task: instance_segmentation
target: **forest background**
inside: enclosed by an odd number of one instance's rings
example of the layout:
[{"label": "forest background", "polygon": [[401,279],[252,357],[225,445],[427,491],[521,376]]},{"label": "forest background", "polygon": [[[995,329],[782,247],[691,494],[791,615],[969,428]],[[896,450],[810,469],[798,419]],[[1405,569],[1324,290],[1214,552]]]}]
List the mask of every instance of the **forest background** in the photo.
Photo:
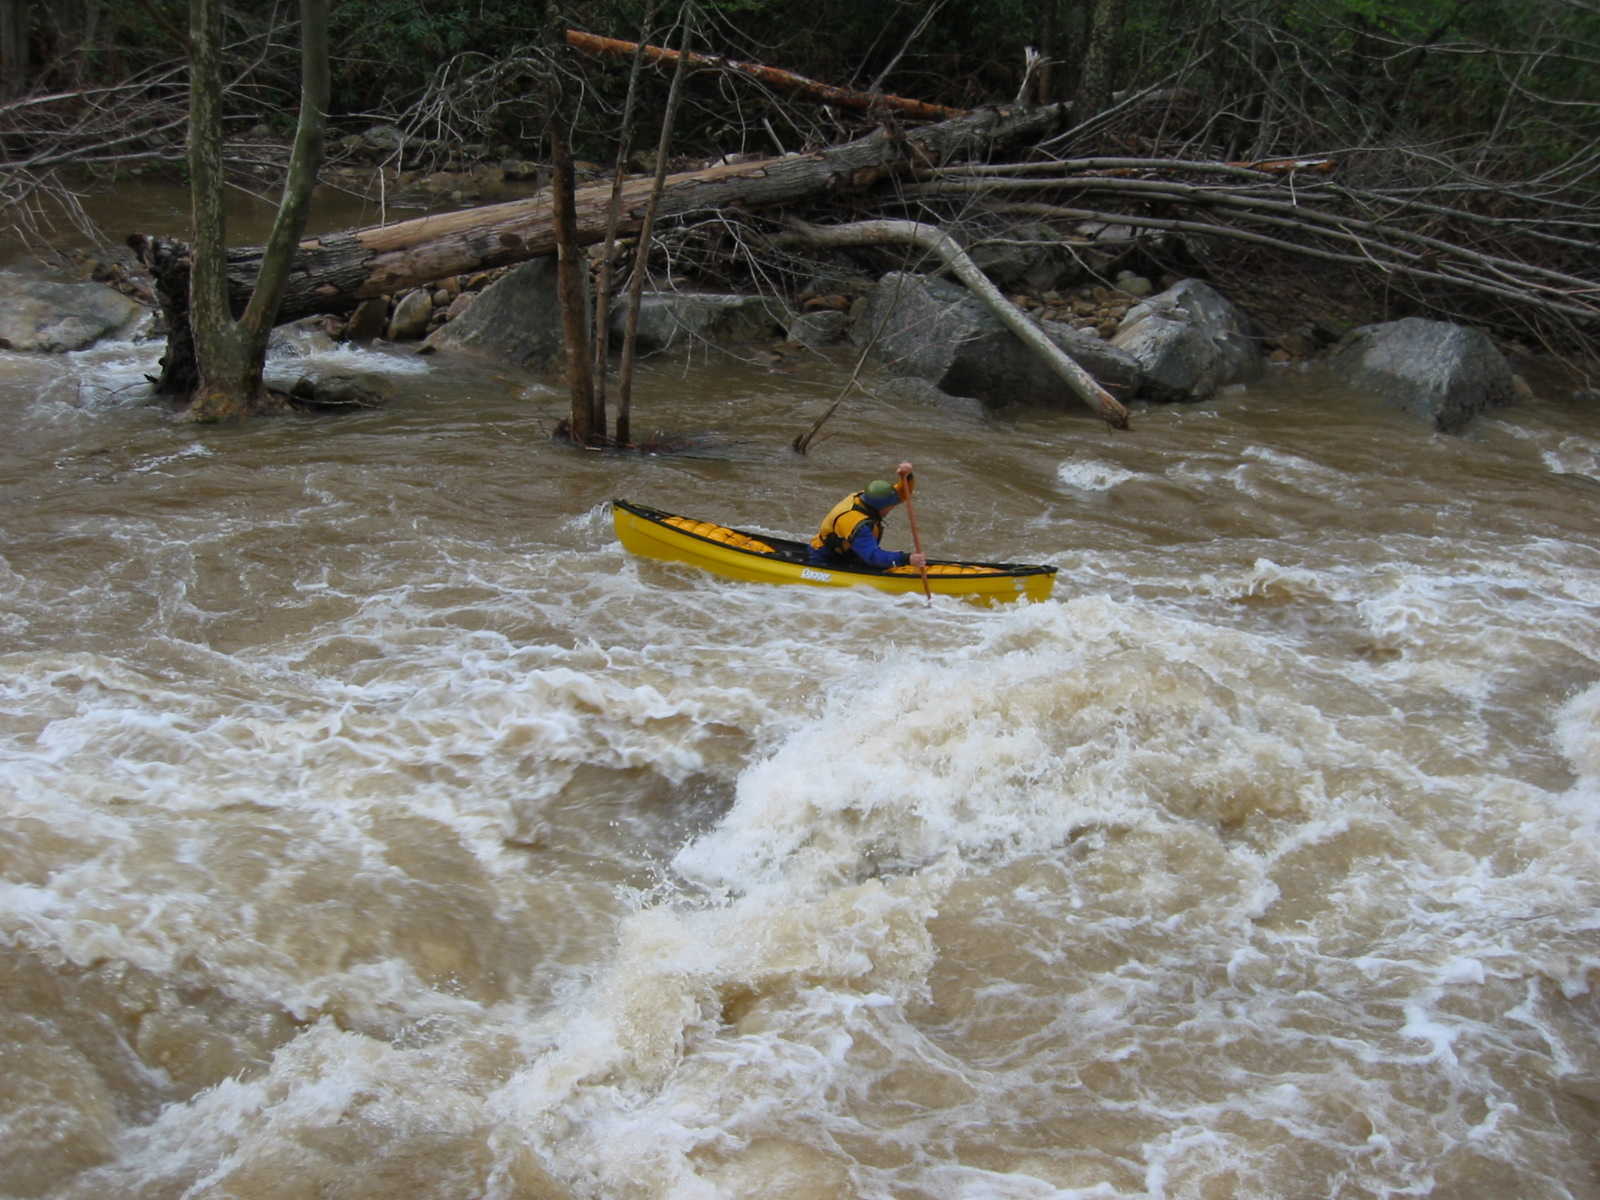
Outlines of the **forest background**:
[{"label": "forest background", "polygon": [[[578,158],[609,166],[626,127],[636,170],[649,170],[673,72],[665,67],[642,72],[636,112],[625,122],[629,60],[577,54],[560,44],[563,28],[680,45],[742,62],[764,62],[841,88],[908,97],[953,108],[1069,101],[1073,125],[1050,143],[1050,157],[1099,156],[1219,163],[1314,157],[1337,164],[1318,195],[1341,194],[1361,219],[1404,224],[1412,271],[1363,270],[1364,238],[1347,223],[1341,255],[1295,260],[1294,270],[1334,301],[1356,299],[1373,317],[1439,312],[1581,361],[1593,343],[1600,273],[1600,0],[917,0],[700,0],[691,6],[627,0],[564,7],[517,0],[334,0],[328,20],[332,74],[327,166],[335,169],[360,132],[381,121],[403,130],[405,166],[448,170],[475,161],[548,159],[552,126],[558,126]],[[188,119],[187,0],[0,0],[0,197],[13,235],[38,246],[88,187],[111,188],[134,172],[183,170]],[[685,76],[671,151],[685,160],[786,153],[839,144],[897,120],[885,111],[806,102],[733,70],[703,69]],[[293,132],[301,68],[293,4],[228,8],[225,41],[228,162],[242,184],[259,187]],[[1290,218],[1273,239],[1234,243],[1199,266],[1248,299],[1250,283],[1283,278],[1286,245],[1316,240]],[[1503,273],[1502,263],[1532,264],[1534,276],[1507,279],[1504,290],[1452,288],[1450,270]],[[973,199],[954,187],[910,206],[948,226]],[[1113,203],[1154,223],[1176,211],[1123,198]],[[1460,262],[1438,269],[1432,239]]]}]

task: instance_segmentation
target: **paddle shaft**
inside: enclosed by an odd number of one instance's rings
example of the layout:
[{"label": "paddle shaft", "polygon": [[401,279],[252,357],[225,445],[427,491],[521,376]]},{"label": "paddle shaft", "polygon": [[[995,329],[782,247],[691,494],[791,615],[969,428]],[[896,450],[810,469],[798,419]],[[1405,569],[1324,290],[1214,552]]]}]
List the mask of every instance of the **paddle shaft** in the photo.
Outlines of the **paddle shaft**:
[{"label": "paddle shaft", "polygon": [[[923,551],[911,496],[911,490],[908,483],[905,498],[905,504],[909,523],[913,539],[914,548],[917,554],[921,555]],[[931,604],[931,590],[929,586],[926,564],[924,562],[919,569],[926,600]],[[902,481],[906,479],[902,471]]]}]

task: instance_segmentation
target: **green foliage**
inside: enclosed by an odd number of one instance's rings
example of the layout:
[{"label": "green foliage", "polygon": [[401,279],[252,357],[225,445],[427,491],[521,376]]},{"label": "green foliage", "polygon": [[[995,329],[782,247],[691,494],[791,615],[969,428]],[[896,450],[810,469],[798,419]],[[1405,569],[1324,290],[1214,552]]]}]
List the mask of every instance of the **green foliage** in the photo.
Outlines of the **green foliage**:
[{"label": "green foliage", "polygon": [[187,0],[153,0],[147,5],[104,5],[82,0],[59,0],[50,4],[33,4],[28,10],[31,20],[31,47],[36,73],[33,83],[40,88],[68,87],[134,76],[183,57],[188,18]]},{"label": "green foliage", "polygon": [[455,55],[471,51],[494,56],[538,40],[544,33],[545,6],[535,0],[482,0],[467,6],[456,0],[334,0],[330,22],[335,63],[335,107],[347,111],[372,110],[397,104],[420,93],[437,67]]}]

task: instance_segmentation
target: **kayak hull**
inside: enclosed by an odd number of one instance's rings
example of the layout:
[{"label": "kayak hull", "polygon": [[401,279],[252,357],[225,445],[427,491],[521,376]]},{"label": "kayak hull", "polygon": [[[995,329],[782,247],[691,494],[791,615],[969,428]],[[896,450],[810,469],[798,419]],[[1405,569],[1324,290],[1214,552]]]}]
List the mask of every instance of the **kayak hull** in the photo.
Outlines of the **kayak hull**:
[{"label": "kayak hull", "polygon": [[[866,587],[894,594],[922,594],[924,585],[919,571],[909,568],[887,570],[810,563],[809,544],[695,520],[618,499],[612,502],[613,524],[620,542],[629,552],[645,558],[688,564],[723,578],[744,582],[829,588]],[[983,605],[1049,598],[1057,569],[1048,565],[974,563],[929,559],[928,591]]]}]

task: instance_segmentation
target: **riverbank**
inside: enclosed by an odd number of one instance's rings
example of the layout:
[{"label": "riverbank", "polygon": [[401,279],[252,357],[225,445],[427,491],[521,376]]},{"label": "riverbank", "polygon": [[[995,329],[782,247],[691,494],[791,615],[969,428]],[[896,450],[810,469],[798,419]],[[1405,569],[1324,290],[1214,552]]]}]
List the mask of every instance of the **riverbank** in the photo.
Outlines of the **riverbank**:
[{"label": "riverbank", "polygon": [[[955,229],[973,258],[1013,303],[1040,323],[1074,340],[1067,352],[1105,360],[1095,343],[1110,345],[1132,309],[1181,280],[1208,281],[1241,312],[1235,329],[1270,363],[1313,362],[1358,327],[1429,311],[1403,295],[1371,293],[1371,278],[1350,268],[1258,248],[1243,251],[1199,236],[1182,237],[1103,221],[1008,219],[979,211]],[[836,340],[853,321],[879,276],[905,257],[888,250],[804,253],[752,216],[723,212],[709,221],[663,229],[650,268],[696,306],[704,296],[760,292],[778,317],[764,336],[758,322],[747,331],[747,353],[783,361]],[[468,310],[479,295],[513,268],[497,268],[450,276],[362,303],[353,313],[319,316],[317,323],[330,337],[407,343],[427,340]],[[418,174],[412,199],[443,212],[462,207],[470,180],[529,189],[537,183],[538,170],[528,163],[497,167],[479,163],[465,171]],[[324,224],[332,196],[362,206],[402,177],[380,161],[346,164],[342,169],[366,180],[367,194],[324,188]],[[88,272],[148,304],[148,282],[120,256],[91,265]],[[1540,349],[1512,339],[1500,342],[1505,355],[1543,375]],[[632,242],[618,244],[614,278],[631,266]],[[1576,392],[1586,394],[1585,367],[1567,363]],[[1168,399],[1203,398],[1208,389],[1168,388]],[[590,246],[591,278],[600,277],[602,247]],[[1117,392],[1127,371],[1112,365],[1110,385]],[[740,222],[737,237],[717,236],[730,219]]]}]

